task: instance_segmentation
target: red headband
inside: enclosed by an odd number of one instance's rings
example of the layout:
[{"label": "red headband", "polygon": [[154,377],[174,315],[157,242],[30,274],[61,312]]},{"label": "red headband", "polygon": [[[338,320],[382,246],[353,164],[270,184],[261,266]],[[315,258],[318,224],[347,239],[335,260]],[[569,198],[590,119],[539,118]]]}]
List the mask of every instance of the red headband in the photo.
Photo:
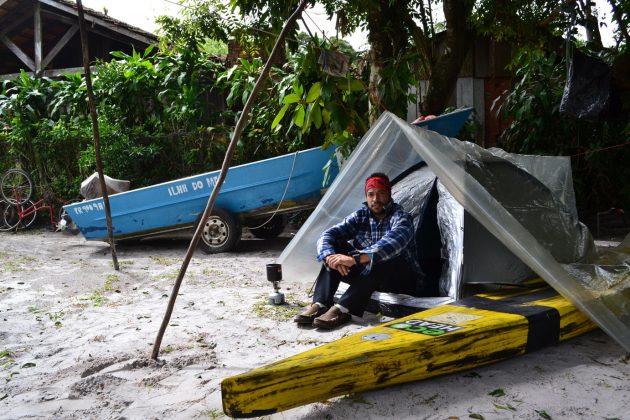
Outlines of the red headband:
[{"label": "red headband", "polygon": [[385,191],[391,195],[391,187],[390,183],[388,179],[380,176],[374,176],[369,178],[366,182],[365,187],[365,192],[367,193],[369,189],[373,188],[377,188]]}]

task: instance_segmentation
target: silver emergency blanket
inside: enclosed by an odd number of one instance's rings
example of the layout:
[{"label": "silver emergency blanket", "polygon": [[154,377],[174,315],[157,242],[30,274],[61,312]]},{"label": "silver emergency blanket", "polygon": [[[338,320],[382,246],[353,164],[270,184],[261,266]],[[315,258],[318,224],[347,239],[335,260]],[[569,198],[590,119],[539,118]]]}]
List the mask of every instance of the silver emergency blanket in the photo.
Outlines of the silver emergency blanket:
[{"label": "silver emergency blanket", "polygon": [[[517,284],[538,275],[569,300],[630,352],[630,272],[628,247],[620,247],[614,259],[597,254],[593,240],[588,230],[577,218],[569,158],[514,155],[499,149],[487,149],[411,125],[390,113],[384,113],[362,139],[317,207],[277,260],[283,265],[284,278],[312,282],[317,276],[319,265],[315,258],[317,240],[321,232],[355,210],[364,200],[364,179],[373,172],[382,171],[396,182],[391,196],[416,216],[416,227],[423,225],[422,218],[428,215],[427,203],[433,203],[440,235],[439,246],[443,261],[436,296],[416,297],[375,292],[372,298],[384,303],[423,308],[437,305],[461,298],[465,284],[486,282]],[[416,236],[419,247],[424,247],[421,228]],[[418,172],[410,175],[415,166]]]}]

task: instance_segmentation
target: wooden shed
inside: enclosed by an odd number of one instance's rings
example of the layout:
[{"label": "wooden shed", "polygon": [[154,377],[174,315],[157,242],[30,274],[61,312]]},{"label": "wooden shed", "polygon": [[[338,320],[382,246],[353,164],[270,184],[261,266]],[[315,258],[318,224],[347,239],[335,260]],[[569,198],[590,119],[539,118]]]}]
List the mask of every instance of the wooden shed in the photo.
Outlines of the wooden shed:
[{"label": "wooden shed", "polygon": [[[477,118],[482,126],[477,141],[480,145],[487,147],[496,145],[498,136],[510,123],[503,118],[496,115],[496,111],[492,107],[493,103],[505,90],[510,88],[513,75],[507,68],[510,61],[512,52],[511,45],[505,42],[498,42],[490,38],[482,36],[476,36],[472,43],[460,70],[455,88],[448,100],[448,104],[457,108],[466,107],[473,107]],[[428,82],[424,80],[419,80],[420,92],[413,88],[412,92],[416,95],[416,101],[411,103],[408,110],[407,121],[413,121],[419,114],[420,104],[428,88]],[[439,33],[437,42],[442,42],[445,33]]]},{"label": "wooden shed", "polygon": [[[13,79],[23,70],[29,73],[43,76],[54,77],[64,73],[83,72],[77,7],[75,2],[66,0],[0,0],[0,79]],[[155,35],[132,26],[91,9],[84,8],[91,62],[97,59],[109,60],[111,51],[121,51],[130,53],[134,50],[141,51],[158,41]]]}]

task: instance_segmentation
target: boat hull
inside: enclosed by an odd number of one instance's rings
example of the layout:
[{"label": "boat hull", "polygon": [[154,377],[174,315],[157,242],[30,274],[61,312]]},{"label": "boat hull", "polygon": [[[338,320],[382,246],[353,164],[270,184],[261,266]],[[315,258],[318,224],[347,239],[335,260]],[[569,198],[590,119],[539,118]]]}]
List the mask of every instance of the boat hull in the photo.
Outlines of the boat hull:
[{"label": "boat hull", "polygon": [[[230,167],[214,206],[233,213],[245,221],[278,213],[314,208],[339,171],[335,159],[330,160],[334,150],[325,151],[318,147],[311,149],[237,166]],[[109,196],[114,238],[121,239],[147,236],[194,226],[207,205],[208,199],[219,177],[220,170],[206,173],[120,193]],[[87,240],[108,240],[106,217],[102,197],[64,206],[65,211]],[[471,113],[472,108],[465,108],[432,119],[419,122],[414,124],[450,137],[456,135]],[[330,166],[326,175],[324,169],[330,161]]]},{"label": "boat hull", "polygon": [[222,380],[223,407],[226,414],[233,417],[252,417],[265,415],[341,395],[375,389],[464,370],[499,361],[571,338],[597,327],[568,301],[549,287],[526,291],[507,291],[475,296],[398,319],[243,374]]},{"label": "boat hull", "polygon": [[[328,181],[324,182],[324,168],[332,156],[332,150],[324,151],[320,147],[229,168],[215,205],[243,218],[260,216],[276,210],[281,201],[279,212],[297,209],[314,207],[338,171],[337,165],[331,165]],[[214,171],[109,196],[114,237],[118,239],[143,236],[185,228],[193,226],[205,208],[209,197],[219,177],[220,171]],[[107,227],[103,199],[99,198],[64,206],[67,212],[87,240],[107,240]]]}]

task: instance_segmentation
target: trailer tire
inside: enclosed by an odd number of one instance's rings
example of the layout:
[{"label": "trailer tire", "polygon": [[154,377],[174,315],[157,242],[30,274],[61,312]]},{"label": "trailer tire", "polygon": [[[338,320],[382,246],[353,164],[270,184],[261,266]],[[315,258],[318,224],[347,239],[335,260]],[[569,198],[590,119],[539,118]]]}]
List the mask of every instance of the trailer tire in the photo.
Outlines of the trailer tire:
[{"label": "trailer tire", "polygon": [[242,232],[242,228],[238,218],[230,212],[221,208],[214,208],[211,215],[203,222],[201,237],[199,243],[200,248],[205,252],[211,254],[231,251],[235,249],[240,241]]},{"label": "trailer tire", "polygon": [[[257,238],[262,239],[269,239],[274,238],[280,235],[284,230],[288,222],[288,218],[284,215],[277,215],[263,225],[257,228],[249,228],[250,232]],[[258,221],[260,222],[260,218]]]}]

